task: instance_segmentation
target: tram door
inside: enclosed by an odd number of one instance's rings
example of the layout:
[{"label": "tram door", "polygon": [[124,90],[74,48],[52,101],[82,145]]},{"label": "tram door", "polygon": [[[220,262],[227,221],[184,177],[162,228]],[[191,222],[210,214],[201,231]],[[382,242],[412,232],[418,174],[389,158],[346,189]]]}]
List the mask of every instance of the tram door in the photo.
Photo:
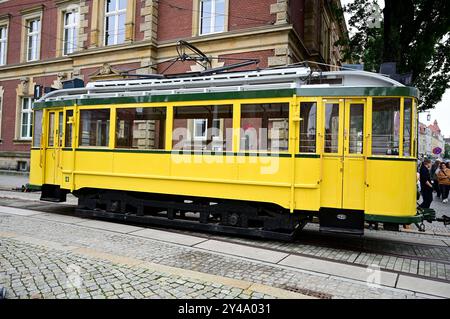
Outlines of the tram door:
[{"label": "tram door", "polygon": [[365,119],[366,101],[362,99],[341,99],[339,100],[323,100],[323,116],[324,120],[323,131],[323,160],[322,165],[323,177],[321,189],[321,206],[325,208],[350,209],[353,210],[364,210],[365,194],[365,152],[366,148],[365,141]]},{"label": "tram door", "polygon": [[63,129],[64,125],[63,119],[64,115],[62,110],[53,110],[48,112],[47,128],[46,155],[46,160],[45,183],[48,184],[59,184],[61,181],[61,175],[62,157]]}]

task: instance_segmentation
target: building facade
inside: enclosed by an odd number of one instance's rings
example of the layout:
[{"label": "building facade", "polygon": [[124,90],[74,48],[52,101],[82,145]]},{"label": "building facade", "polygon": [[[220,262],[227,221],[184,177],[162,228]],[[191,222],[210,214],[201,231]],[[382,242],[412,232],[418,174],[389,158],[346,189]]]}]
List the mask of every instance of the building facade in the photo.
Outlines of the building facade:
[{"label": "building facade", "polygon": [[341,49],[334,44],[337,40],[348,35],[344,19],[336,13],[341,5],[339,0],[122,0],[0,0],[0,169],[15,170],[28,170],[32,125],[32,107],[35,85],[57,89],[62,87],[62,82],[69,79],[78,78],[86,82],[107,79],[123,78],[123,72],[143,74],[160,73],[177,73],[194,71],[201,67],[194,62],[174,63],[165,62],[177,56],[176,45],[179,39],[186,40],[198,47],[209,56],[216,57],[211,68],[235,63],[243,59],[259,59],[259,68],[278,66],[309,60],[335,65],[341,64]]},{"label": "building facade", "polygon": [[418,152],[419,158],[427,158],[431,157],[432,153],[431,146],[431,130],[425,124],[421,123],[419,123],[419,127]]},{"label": "building facade", "polygon": [[[431,141],[431,150],[433,154],[437,157],[441,158],[444,156],[445,146],[444,136],[443,136],[437,120],[435,120],[433,124],[429,126],[430,131],[432,136]],[[435,149],[439,149],[441,150],[441,154],[437,155],[438,154],[434,154]]]},{"label": "building facade", "polygon": [[[419,123],[419,145],[418,149],[420,158],[441,158],[444,156],[445,146],[445,141],[438,124],[436,119],[433,124],[428,126],[422,123]],[[442,150],[442,154],[434,154],[434,150],[439,147]]]}]

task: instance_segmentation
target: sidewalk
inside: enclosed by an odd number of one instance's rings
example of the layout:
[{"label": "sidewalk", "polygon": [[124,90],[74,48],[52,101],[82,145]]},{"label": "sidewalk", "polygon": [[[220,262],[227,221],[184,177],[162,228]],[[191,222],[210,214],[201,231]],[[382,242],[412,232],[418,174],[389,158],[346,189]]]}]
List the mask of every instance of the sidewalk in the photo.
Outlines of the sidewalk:
[{"label": "sidewalk", "polygon": [[9,190],[22,187],[22,185],[26,185],[29,181],[29,175],[21,174],[14,174],[14,172],[6,172],[0,171],[0,190]]}]

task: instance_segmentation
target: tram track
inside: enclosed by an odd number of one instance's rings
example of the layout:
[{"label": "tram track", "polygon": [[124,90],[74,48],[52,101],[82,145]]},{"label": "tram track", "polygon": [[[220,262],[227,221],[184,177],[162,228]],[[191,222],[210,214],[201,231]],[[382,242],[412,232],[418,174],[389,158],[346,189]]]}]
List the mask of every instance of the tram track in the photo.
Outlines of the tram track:
[{"label": "tram track", "polygon": [[[159,229],[164,231],[194,236],[211,240],[241,245],[254,248],[267,250],[343,264],[364,267],[379,264],[381,270],[401,274],[450,283],[450,246],[436,245],[425,243],[417,243],[418,239],[412,235],[411,242],[404,241],[408,235],[402,236],[402,241],[379,238],[368,238],[337,234],[320,233],[314,229],[303,230],[293,242],[284,242],[269,240],[237,237],[178,229],[155,227],[151,228]],[[64,204],[19,201],[15,199],[0,199],[0,205],[42,212],[70,216],[78,216],[76,206]],[[436,270],[427,271],[427,264]]]}]

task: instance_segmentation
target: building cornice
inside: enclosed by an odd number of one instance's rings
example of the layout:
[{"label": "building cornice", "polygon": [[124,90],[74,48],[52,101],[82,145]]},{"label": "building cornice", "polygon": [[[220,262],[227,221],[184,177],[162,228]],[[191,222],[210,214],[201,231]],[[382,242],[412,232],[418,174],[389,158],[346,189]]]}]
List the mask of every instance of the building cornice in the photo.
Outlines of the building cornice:
[{"label": "building cornice", "polygon": [[70,3],[78,3],[81,1],[77,0],[56,0],[55,3],[56,6],[59,6],[64,5]]},{"label": "building cornice", "polygon": [[43,4],[39,4],[31,7],[20,10],[20,12],[23,16],[24,15],[35,13],[38,13],[43,11],[45,7]]},{"label": "building cornice", "polygon": [[70,62],[72,59],[68,57],[58,57],[60,58],[55,58],[44,60],[40,60],[31,62],[12,64],[10,64],[3,66],[0,67],[0,71],[4,71],[9,70],[18,69],[31,67],[44,65],[58,63]]},{"label": "building cornice", "polygon": [[156,44],[151,41],[141,41],[137,42],[132,42],[130,43],[111,46],[106,46],[94,48],[85,49],[81,51],[77,52],[75,52],[67,56],[68,57],[79,57],[88,55],[97,54],[109,53],[137,48],[148,47],[151,49],[156,48]]},{"label": "building cornice", "polygon": [[[11,64],[0,67],[0,72],[5,71],[18,70],[38,66],[72,62],[77,58],[85,57],[91,55],[97,55],[131,50],[139,48],[159,49],[171,47],[175,46],[178,41],[172,41],[174,40],[159,43],[155,43],[152,41],[142,41],[119,45],[86,49],[66,56],[31,62]],[[190,39],[190,43],[196,43],[209,42],[239,37],[252,36],[278,32],[290,32],[294,30],[292,25],[288,24],[288,25],[267,26],[250,29],[236,31],[232,31],[224,33],[206,36],[198,36]],[[299,38],[298,34],[296,34],[295,38]]]},{"label": "building cornice", "polygon": [[8,20],[13,16],[9,13],[4,13],[6,14],[0,14],[0,21],[3,20]]},{"label": "building cornice", "polygon": [[[228,32],[214,34],[210,35],[198,36],[189,38],[189,43],[196,43],[212,41],[221,40],[238,37],[242,37],[246,36],[277,32],[284,31],[289,31],[293,29],[293,25],[289,24],[283,25],[275,25],[259,27],[250,29],[230,31]],[[169,41],[158,42],[157,49],[161,48],[170,47],[176,44],[178,41],[171,40]]]}]

